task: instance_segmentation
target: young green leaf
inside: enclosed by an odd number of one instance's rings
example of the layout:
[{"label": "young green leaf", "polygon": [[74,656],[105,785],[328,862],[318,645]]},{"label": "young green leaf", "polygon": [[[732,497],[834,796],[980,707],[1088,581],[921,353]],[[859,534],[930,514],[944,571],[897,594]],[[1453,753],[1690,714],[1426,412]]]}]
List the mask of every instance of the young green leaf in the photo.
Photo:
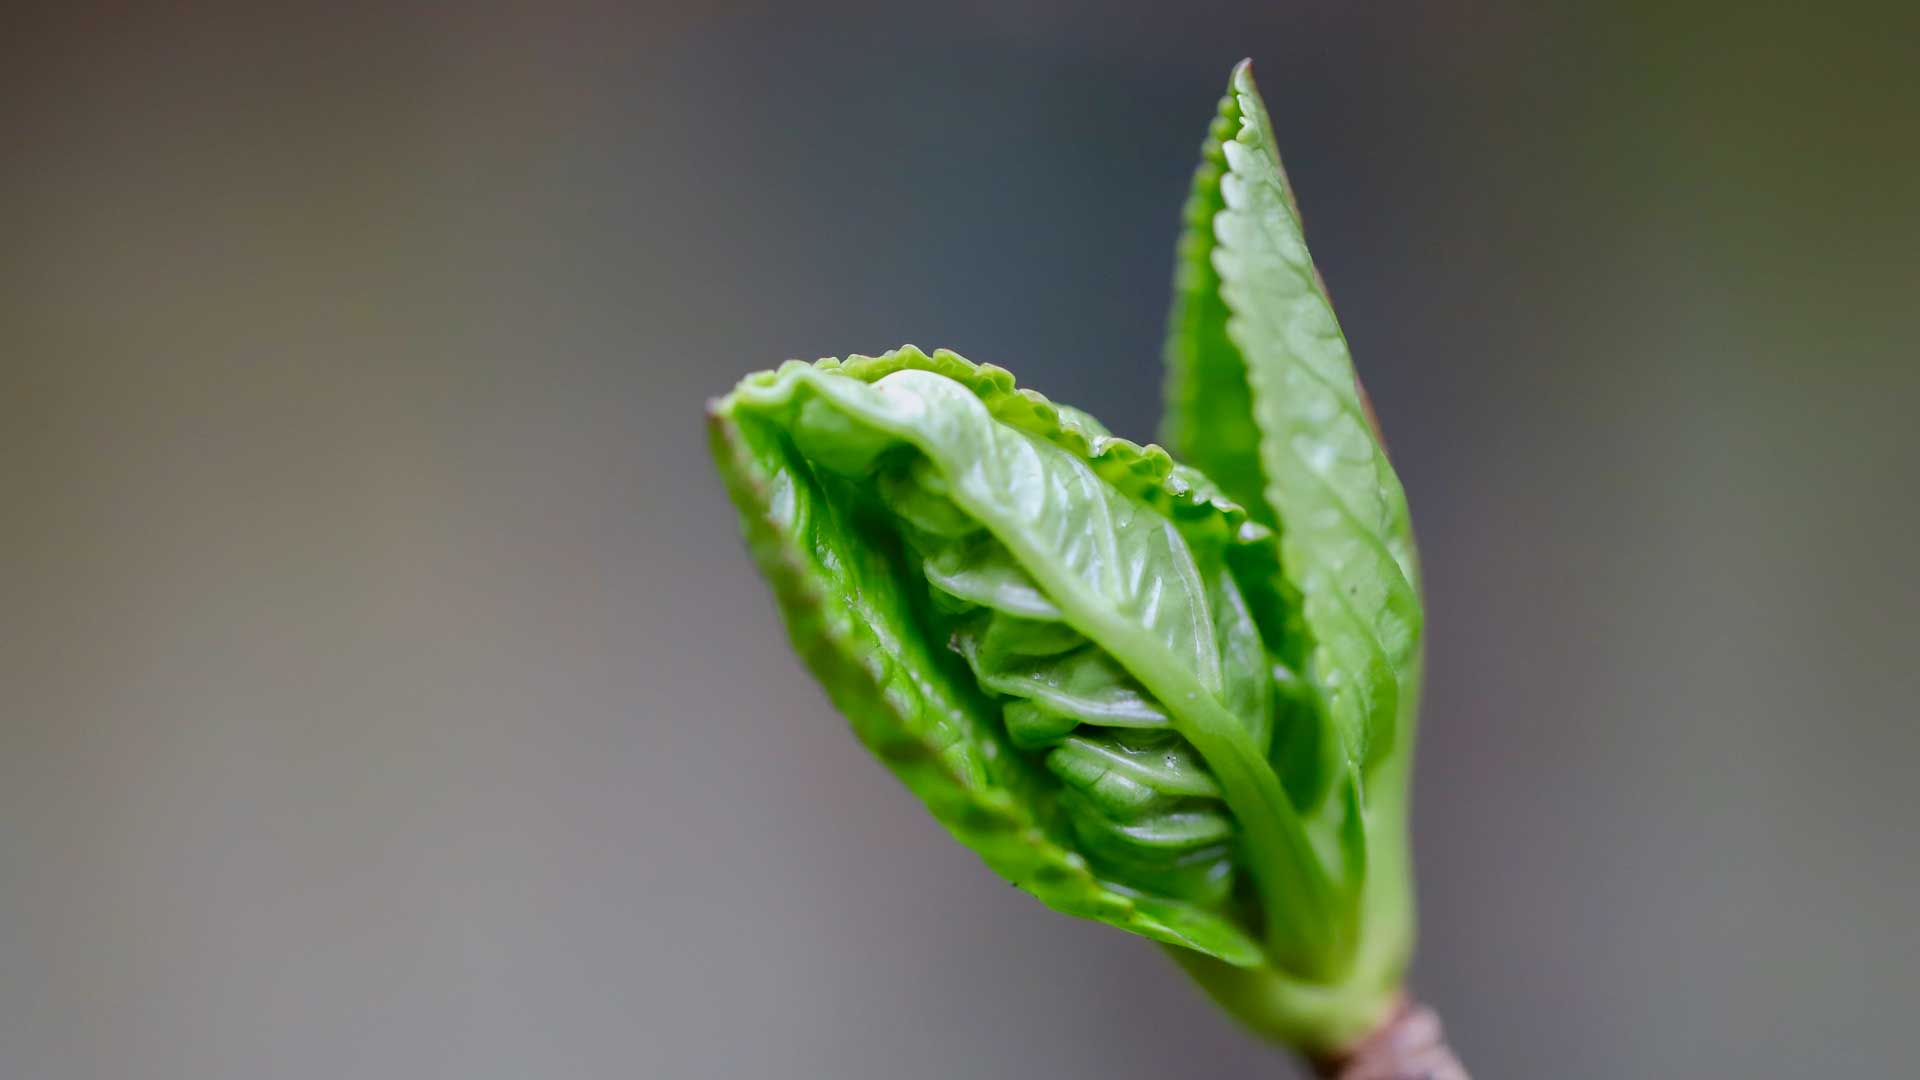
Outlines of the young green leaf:
[{"label": "young green leaf", "polygon": [[1314,1051],[1336,1050],[1387,1017],[1411,944],[1405,801],[1419,669],[1420,602],[1405,498],[1369,423],[1344,340],[1310,261],[1264,108],[1243,63],[1219,111],[1187,209],[1169,343],[1167,438],[1197,469],[1110,434],[1089,416],[1018,388],[1004,370],[914,348],[753,374],[711,407],[713,450],[797,649],[860,736],[951,832],[999,873],[1053,907],[1162,941],[1215,998],[1256,1030]]},{"label": "young green leaf", "polygon": [[[1278,652],[1303,676],[1321,734],[1343,751],[1336,761],[1303,750],[1293,756],[1330,765],[1329,773],[1290,787],[1354,806],[1340,832],[1342,859],[1363,897],[1362,952],[1352,979],[1396,980],[1410,940],[1411,902],[1405,859],[1405,785],[1418,692],[1421,616],[1416,563],[1404,492],[1374,431],[1344,338],[1305,242],[1299,215],[1250,66],[1244,61],[1235,71],[1203,150],[1188,204],[1177,259],[1174,305],[1167,348],[1168,388],[1164,433],[1173,450],[1214,477],[1260,521],[1279,530],[1285,591],[1298,613],[1281,633]],[[1308,801],[1302,812],[1317,819],[1331,808]],[[1209,982],[1218,994],[1226,981],[1246,991],[1249,978]]]},{"label": "young green leaf", "polygon": [[1203,152],[1189,201],[1176,274],[1175,308],[1168,347],[1169,399],[1165,430],[1173,451],[1212,476],[1264,524],[1280,524],[1285,576],[1302,598],[1305,636],[1316,652],[1303,658],[1355,765],[1378,759],[1393,747],[1402,696],[1411,695],[1421,618],[1411,530],[1404,493],[1369,420],[1345,340],[1310,256],[1265,108],[1246,62],[1237,67]]},{"label": "young green leaf", "polygon": [[[745,380],[713,409],[716,453],[801,650],[860,732],[964,842],[1040,899],[1240,964],[1276,963],[1305,973],[1330,969],[1350,936],[1351,904],[1330,877],[1269,758],[1273,724],[1269,654],[1234,573],[1237,566],[1261,583],[1276,572],[1271,536],[1191,470],[1175,467],[1162,451],[1113,438],[987,366],[907,348],[881,357],[792,365]],[[994,827],[985,827],[980,801],[995,804]],[[936,750],[937,766],[911,747]]]}]

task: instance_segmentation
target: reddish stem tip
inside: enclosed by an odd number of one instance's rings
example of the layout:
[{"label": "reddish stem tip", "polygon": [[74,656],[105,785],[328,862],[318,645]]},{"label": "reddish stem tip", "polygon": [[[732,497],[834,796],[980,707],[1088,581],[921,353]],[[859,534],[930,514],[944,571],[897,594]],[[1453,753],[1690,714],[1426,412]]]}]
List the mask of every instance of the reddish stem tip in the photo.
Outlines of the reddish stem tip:
[{"label": "reddish stem tip", "polygon": [[1325,1080],[1471,1080],[1447,1043],[1442,1025],[1435,1011],[1402,995],[1380,1026],[1346,1050],[1315,1061],[1316,1073]]}]

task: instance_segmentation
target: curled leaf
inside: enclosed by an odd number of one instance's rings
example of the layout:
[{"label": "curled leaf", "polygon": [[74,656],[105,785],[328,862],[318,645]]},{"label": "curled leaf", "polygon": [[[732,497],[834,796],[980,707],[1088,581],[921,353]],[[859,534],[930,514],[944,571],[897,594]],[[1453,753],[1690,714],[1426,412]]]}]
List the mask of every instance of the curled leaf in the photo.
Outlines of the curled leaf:
[{"label": "curled leaf", "polygon": [[[999,872],[1051,905],[1244,966],[1265,962],[1267,952],[1232,895],[1243,868],[1236,845],[1243,830],[1190,733],[1260,762],[1270,727],[1266,652],[1228,567],[1227,550],[1270,544],[1264,531],[1157,450],[1114,439],[989,368],[908,348],[882,357],[790,366],[748,380],[714,407],[714,447],[757,557],[773,583],[797,646],[860,735],[952,831]],[[1278,782],[1269,771],[1243,788],[1285,806]],[[1263,814],[1254,833],[1289,827],[1288,818]]]},{"label": "curled leaf", "polygon": [[1219,109],[1188,204],[1168,347],[1167,440],[1186,460],[1112,436],[1090,416],[1018,387],[1006,370],[908,347],[880,356],[798,363],[750,376],[711,407],[712,446],[753,552],[772,586],[796,648],[861,738],[952,833],[997,872],[1052,907],[1161,941],[1213,996],[1256,1030],[1310,1049],[1333,1050],[1384,1016],[1403,972],[1412,936],[1404,805],[1419,677],[1420,602],[1405,497],[1371,425],[1342,336],[1307,250],[1264,106],[1243,63]]}]

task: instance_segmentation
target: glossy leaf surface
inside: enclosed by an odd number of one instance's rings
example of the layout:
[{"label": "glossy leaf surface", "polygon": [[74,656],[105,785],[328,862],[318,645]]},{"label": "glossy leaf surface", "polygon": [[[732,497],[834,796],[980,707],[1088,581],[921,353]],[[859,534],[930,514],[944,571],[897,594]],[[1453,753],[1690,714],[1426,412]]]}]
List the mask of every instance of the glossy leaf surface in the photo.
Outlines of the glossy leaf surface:
[{"label": "glossy leaf surface", "polygon": [[1169,404],[1165,428],[1173,450],[1211,475],[1262,522],[1280,526],[1286,582],[1303,600],[1298,655],[1354,766],[1378,759],[1392,749],[1403,697],[1412,697],[1421,619],[1413,545],[1405,496],[1370,423],[1344,337],[1312,261],[1267,115],[1247,64],[1241,64],[1220,107],[1189,202],[1176,275],[1176,302],[1168,348]]},{"label": "glossy leaf surface", "polygon": [[[1048,501],[1077,500],[1111,526],[1092,538],[1076,517],[1028,536],[1021,545],[1103,604],[1136,648],[1162,650],[1211,693],[1227,687],[1201,573],[1193,552],[1167,516],[1113,488],[1098,472],[1126,477],[1190,518],[1217,558],[1240,523],[1233,515],[1163,481],[1171,463],[1082,428],[1038,396],[1013,391],[1010,376],[946,355],[904,350],[884,357],[788,367],[747,381],[713,410],[714,447],[757,559],[773,584],[796,646],[860,736],[961,840],[1004,876],[1059,910],[1099,919],[1239,965],[1262,963],[1262,949],[1198,882],[1151,891],[1113,878],[1112,867],[1140,862],[1153,847],[1118,841],[1089,856],[1076,835],[1154,822],[1151,806],[1093,822],[1110,800],[1072,810],[1056,769],[1102,787],[1078,762],[1095,748],[1127,753],[1114,731],[1127,727],[1165,739],[1171,727],[1162,709],[1079,629],[1062,625],[1059,605],[976,516],[955,504],[955,486],[975,499],[1006,496],[997,519],[1046,511]],[[1212,781],[1175,760],[1170,797],[1202,800]],[[1184,850],[1196,863],[1220,860],[1197,836]],[[1026,426],[1008,425],[984,413],[983,395]],[[917,436],[956,469],[950,475],[905,436]]]},{"label": "glossy leaf surface", "polygon": [[711,408],[712,445],[755,557],[772,585],[796,648],[859,735],[954,835],[1003,876],[1061,912],[1100,920],[1163,942],[1216,999],[1257,1030],[1305,1047],[1330,1048],[1362,1031],[1388,1007],[1412,941],[1404,807],[1419,670],[1420,604],[1405,497],[1369,421],[1344,339],[1310,260],[1264,106],[1243,63],[1219,109],[1186,212],[1168,344],[1167,438],[1192,468],[1157,448],[1114,438],[1092,418],[1015,386],[1009,373],[941,351],[797,363],[749,377]]},{"label": "glossy leaf surface", "polygon": [[[1357,952],[1346,981],[1353,986],[1389,985],[1398,979],[1411,943],[1411,893],[1405,843],[1405,800],[1420,677],[1421,612],[1416,561],[1405,495],[1374,429],[1341,329],[1306,244],[1298,208],[1277,151],[1271,121],[1246,62],[1235,70],[1201,154],[1177,255],[1174,305],[1167,345],[1168,388],[1164,432],[1175,453],[1209,472],[1258,519],[1278,530],[1288,620],[1268,640],[1301,681],[1317,724],[1291,724],[1295,745],[1276,747],[1276,760],[1324,842],[1339,849],[1343,880],[1358,896],[1362,914]],[[1288,980],[1214,974],[1198,960],[1187,966],[1229,1006],[1256,1024],[1290,1025],[1319,991]]]}]

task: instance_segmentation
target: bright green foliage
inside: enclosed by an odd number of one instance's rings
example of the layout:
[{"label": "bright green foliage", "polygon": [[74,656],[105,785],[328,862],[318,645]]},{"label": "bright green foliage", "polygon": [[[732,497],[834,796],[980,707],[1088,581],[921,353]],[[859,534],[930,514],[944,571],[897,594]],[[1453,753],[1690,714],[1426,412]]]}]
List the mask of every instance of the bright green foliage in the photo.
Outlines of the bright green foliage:
[{"label": "bright green foliage", "polygon": [[[1240,64],[1201,153],[1178,255],[1174,310],[1168,348],[1167,442],[1185,459],[1211,474],[1259,520],[1279,529],[1285,592],[1296,604],[1279,650],[1306,682],[1318,716],[1338,740],[1289,748],[1303,755],[1339,753],[1342,767],[1332,786],[1301,806],[1303,814],[1339,835],[1344,880],[1361,907],[1358,951],[1344,981],[1359,990],[1397,983],[1411,943],[1411,892],[1406,863],[1405,798],[1419,685],[1421,612],[1414,547],[1404,492],[1373,429],[1345,341],[1307,249],[1297,208],[1249,64]],[[1221,973],[1218,981],[1203,979],[1229,1005],[1260,1024],[1261,990],[1244,974]],[[1283,997],[1296,993],[1291,985],[1266,988]]]},{"label": "bright green foliage", "polygon": [[784,367],[749,377],[712,408],[713,447],[754,553],[775,591],[795,645],[859,736],[960,840],[1006,878],[1054,908],[1160,940],[1225,1005],[1260,1031],[1307,1047],[1333,1046],[1375,1020],[1398,984],[1411,935],[1403,817],[1420,617],[1404,497],[1367,423],[1344,343],[1311,268],[1263,112],[1243,64],[1208,145],[1188,214],[1169,350],[1169,441],[1220,484],[1158,449],[1112,437],[1091,418],[1015,386],[1007,371],[917,349]]}]

